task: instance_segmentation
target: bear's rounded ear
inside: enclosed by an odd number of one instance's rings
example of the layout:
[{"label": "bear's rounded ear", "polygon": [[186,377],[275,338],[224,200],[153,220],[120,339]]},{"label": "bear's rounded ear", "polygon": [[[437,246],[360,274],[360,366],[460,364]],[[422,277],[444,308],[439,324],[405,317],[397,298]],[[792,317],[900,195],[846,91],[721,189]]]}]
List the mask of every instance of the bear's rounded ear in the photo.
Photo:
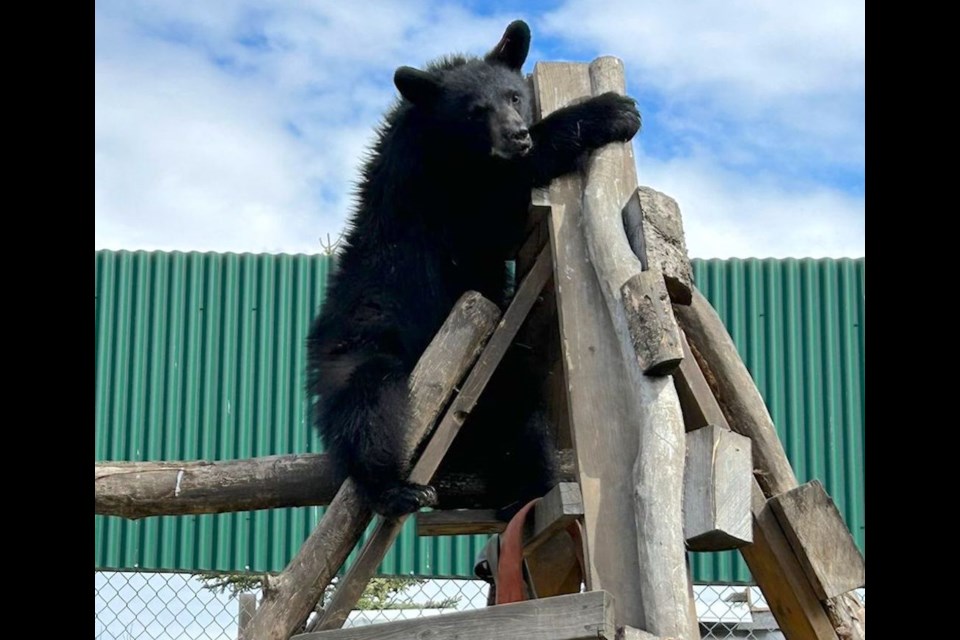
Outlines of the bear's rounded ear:
[{"label": "bear's rounded ear", "polygon": [[440,95],[441,89],[439,80],[430,74],[411,67],[402,66],[397,69],[394,76],[394,82],[403,97],[415,105],[426,106],[435,102]]},{"label": "bear's rounded ear", "polygon": [[520,71],[528,55],[531,38],[531,33],[527,24],[521,20],[517,20],[509,24],[500,41],[485,57],[486,62],[498,62],[515,71]]}]

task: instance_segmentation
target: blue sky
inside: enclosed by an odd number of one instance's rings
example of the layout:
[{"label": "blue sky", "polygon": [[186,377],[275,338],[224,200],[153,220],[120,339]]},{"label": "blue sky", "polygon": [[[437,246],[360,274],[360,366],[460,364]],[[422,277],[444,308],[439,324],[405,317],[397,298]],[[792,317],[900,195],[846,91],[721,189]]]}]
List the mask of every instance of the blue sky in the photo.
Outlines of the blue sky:
[{"label": "blue sky", "polygon": [[351,211],[353,182],[375,124],[396,95],[391,76],[398,65],[420,66],[437,55],[457,51],[480,54],[493,46],[510,20],[522,18],[532,26],[533,42],[525,72],[538,60],[589,61],[600,55],[616,55],[625,61],[629,93],[638,100],[644,124],[634,143],[640,183],[670,194],[680,203],[691,257],[859,257],[864,255],[864,3],[818,0],[802,4],[757,0],[652,2],[639,0],[500,2],[423,0],[346,2],[134,0],[96,2],[95,248],[312,253],[321,250],[319,238],[339,233]]}]

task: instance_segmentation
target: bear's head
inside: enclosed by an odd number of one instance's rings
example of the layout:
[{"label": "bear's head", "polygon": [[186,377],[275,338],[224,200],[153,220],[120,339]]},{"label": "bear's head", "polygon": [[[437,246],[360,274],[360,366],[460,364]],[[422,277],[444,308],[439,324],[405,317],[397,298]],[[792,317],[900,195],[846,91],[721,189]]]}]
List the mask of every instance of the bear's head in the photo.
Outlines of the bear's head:
[{"label": "bear's head", "polygon": [[433,66],[426,71],[404,66],[397,69],[394,78],[395,84],[403,97],[430,123],[429,132],[450,143],[451,147],[472,155],[491,156],[508,160],[528,155],[533,145],[528,129],[532,121],[532,101],[529,86],[520,71],[529,51],[530,30],[523,21],[515,21],[509,25],[499,43],[481,59],[456,58]]}]

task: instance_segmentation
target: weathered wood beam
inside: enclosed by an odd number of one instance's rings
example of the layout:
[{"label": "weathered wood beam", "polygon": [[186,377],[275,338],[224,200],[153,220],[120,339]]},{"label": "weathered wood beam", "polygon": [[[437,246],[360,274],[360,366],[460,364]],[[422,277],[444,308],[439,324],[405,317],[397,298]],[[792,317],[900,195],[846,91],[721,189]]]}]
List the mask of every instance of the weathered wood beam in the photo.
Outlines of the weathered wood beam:
[{"label": "weathered wood beam", "polygon": [[[610,144],[594,153],[588,160],[584,180],[583,217],[586,240],[601,287],[605,294],[619,284],[626,329],[613,308],[611,313],[632,387],[639,393],[635,407],[639,421],[639,446],[633,468],[633,489],[640,581],[644,615],[643,629],[662,636],[699,637],[695,608],[687,578],[683,523],[683,495],[685,452],[685,432],[681,409],[672,379],[668,376],[683,359],[678,326],[673,316],[662,272],[652,264],[650,271],[640,272],[641,265],[629,246],[619,213],[636,183],[636,167],[631,144]],[[622,60],[608,56],[596,59],[589,66],[592,94],[597,95],[610,91],[625,94],[625,78]],[[630,362],[630,355],[638,356],[644,349],[637,346],[653,347],[650,360]],[[647,247],[649,255],[656,249]]]},{"label": "weathered wood beam", "polygon": [[[528,517],[528,525],[524,532],[524,546],[525,554],[529,554],[555,533],[563,529],[583,514],[582,494],[577,483],[561,482],[550,491],[534,506],[532,517]],[[415,513],[417,536],[467,535],[497,533],[501,532],[506,528],[507,522],[497,518],[495,510],[458,510],[448,511],[437,510],[429,512]]]},{"label": "weathered wood beam", "polygon": [[751,496],[752,476],[751,442],[745,437],[714,424],[686,434],[686,462],[684,474],[684,496],[683,500],[684,532],[688,551],[715,551],[736,549],[752,540]]},{"label": "weathered wood beam", "polygon": [[674,381],[683,414],[686,432],[690,432],[713,424],[729,431],[729,425],[691,350],[685,334],[681,331],[680,341],[683,351],[683,358],[678,369],[673,372]]},{"label": "weathered wood beam", "polygon": [[752,483],[753,542],[739,549],[753,577],[757,582],[782,632],[788,640],[847,640],[839,636],[798,561],[772,509],[768,504],[755,478]]},{"label": "weathered wood beam", "polygon": [[864,559],[834,502],[818,480],[814,480],[770,499],[769,503],[819,598],[824,601],[864,586],[865,582],[865,568]]},{"label": "weathered wood beam", "polygon": [[631,248],[643,265],[643,269],[662,273],[672,302],[685,305],[690,304],[692,297],[693,278],[691,265],[687,253],[679,206],[674,199],[649,187],[640,186],[631,196],[622,212],[622,222]]},{"label": "weathered wood beam", "polygon": [[[674,319],[662,271],[656,266],[647,272],[629,244],[620,216],[616,215],[631,192],[635,194],[636,170],[630,143],[607,145],[590,155],[584,177],[583,198],[583,226],[587,249],[617,334],[623,342],[624,357],[634,359],[645,374],[666,376],[676,368],[683,356],[679,340],[679,330]],[[591,91],[595,95],[609,91],[625,93],[622,62],[612,57],[601,57],[590,64]],[[650,253],[657,250],[649,246]]]},{"label": "weathered wood beam", "polygon": [[578,594],[558,596],[441,615],[432,617],[295,635],[294,640],[417,640],[425,638],[455,638],[459,640],[488,640],[493,637],[504,639],[543,640],[614,640],[614,598],[608,593],[601,590]]},{"label": "weathered wood beam", "polygon": [[[251,621],[244,637],[248,640],[286,640],[308,615],[359,539],[370,520],[371,510],[356,488],[352,479],[348,478],[343,484],[319,524],[281,574],[265,583],[263,601]],[[469,292],[462,296],[420,359],[410,378],[410,429],[422,436],[430,429],[458,383],[479,355],[491,334],[500,315],[498,307],[475,292]]]},{"label": "weathered wood beam", "polygon": [[[152,516],[210,514],[265,509],[329,505],[339,487],[325,454],[294,454],[225,461],[95,462],[95,514],[135,519]],[[437,476],[431,483],[439,493],[438,509],[475,508],[485,506],[487,490],[484,480],[474,474],[450,473]],[[560,480],[569,481],[575,478],[573,450],[567,449],[556,452]]]},{"label": "weathered wood beam", "polygon": [[756,477],[766,496],[770,497],[796,487],[797,482],[762,396],[740,356],[732,339],[715,310],[698,289],[694,288],[691,305],[674,305],[675,314],[688,340],[693,354],[731,428],[752,440]]},{"label": "weathered wood beam", "polygon": [[[493,335],[436,428],[410,474],[410,482],[427,484],[438,468],[454,438],[474,408],[488,382],[511,344],[551,273],[551,253],[548,245],[543,250],[521,285]],[[311,630],[335,629],[341,626],[361,596],[362,592],[401,530],[406,517],[390,520],[380,519],[375,530],[369,538],[357,558],[338,585],[323,614],[311,624]]]}]

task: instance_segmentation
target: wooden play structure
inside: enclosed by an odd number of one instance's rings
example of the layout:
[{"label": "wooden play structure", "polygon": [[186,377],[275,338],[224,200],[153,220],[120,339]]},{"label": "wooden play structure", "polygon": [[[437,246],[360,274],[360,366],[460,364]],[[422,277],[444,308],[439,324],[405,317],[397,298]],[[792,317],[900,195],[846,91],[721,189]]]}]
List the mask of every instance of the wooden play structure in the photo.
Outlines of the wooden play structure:
[{"label": "wooden play structure", "polygon": [[[516,254],[517,292],[505,313],[476,293],[465,293],[427,349],[411,376],[412,421],[409,446],[419,452],[409,480],[437,485],[440,495],[470,495],[482,504],[482,487],[434,476],[451,442],[464,424],[508,347],[516,340],[541,351],[554,364],[548,396],[565,480],[507,526],[489,509],[436,510],[415,515],[419,535],[495,533],[485,553],[495,587],[489,608],[351,629],[340,629],[406,520],[377,520],[376,528],[338,585],[332,600],[298,640],[453,638],[468,640],[520,638],[533,640],[700,639],[686,552],[739,549],[787,640],[864,640],[865,607],[852,590],[864,586],[864,560],[831,498],[817,480],[799,486],[763,400],[717,313],[693,285],[678,206],[671,198],[638,184],[631,144],[612,144],[593,154],[581,173],[562,178],[534,193],[528,239]],[[97,513],[126,516],[217,512],[329,503],[325,516],[284,571],[264,585],[264,599],[242,630],[246,640],[286,640],[304,623],[373,518],[350,479],[335,488],[321,454],[217,463],[97,463]],[[605,56],[590,63],[538,63],[531,79],[541,117],[583,96],[625,89],[623,64]]]}]

